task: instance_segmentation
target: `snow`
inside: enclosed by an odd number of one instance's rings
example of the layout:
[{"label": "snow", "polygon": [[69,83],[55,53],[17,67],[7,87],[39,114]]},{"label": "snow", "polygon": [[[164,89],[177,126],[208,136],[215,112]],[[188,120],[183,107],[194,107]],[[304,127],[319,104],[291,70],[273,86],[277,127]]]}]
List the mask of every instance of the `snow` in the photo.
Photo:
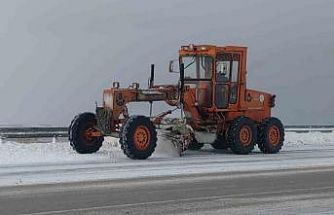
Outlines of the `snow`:
[{"label": "snow", "polygon": [[108,138],[98,152],[93,154],[78,154],[72,150],[67,142],[55,142],[55,140],[49,143],[19,143],[2,140],[0,144],[0,186],[19,185],[41,183],[54,183],[93,180],[109,180],[123,178],[143,177],[187,174],[260,170],[301,168],[315,166],[325,166],[334,165],[334,132],[328,133],[313,132],[307,133],[302,133],[286,132],[285,145],[280,153],[272,155],[261,154],[257,148],[251,155],[235,155],[228,151],[220,151],[214,150],[208,145],[201,150],[197,152],[188,151],[185,156],[179,158],[169,141],[159,137],[158,147],[153,156],[146,160],[141,161],[128,159],[122,152],[116,138]]},{"label": "snow", "polygon": [[286,145],[290,146],[306,146],[310,145],[315,146],[322,146],[334,143],[334,132],[325,133],[317,132],[300,133],[290,132],[286,132],[285,143]]},{"label": "snow", "polygon": [[[109,162],[112,160],[115,162],[123,160],[125,157],[122,153],[118,143],[118,138],[107,138],[98,153],[92,154],[79,154],[72,150],[72,149],[67,142],[57,143],[54,139],[49,143],[19,143],[7,141],[3,141],[0,145],[0,167],[2,166],[18,164],[49,163],[57,163],[61,162],[66,163],[88,161],[104,161]],[[285,144],[282,151],[298,148],[308,149],[311,148],[320,148],[334,145],[334,132],[328,133],[313,132],[307,133],[301,133],[287,132],[285,138]],[[175,157],[177,156],[168,140],[161,140],[160,137],[157,150],[152,157],[169,157],[167,156]]]},{"label": "snow", "polygon": [[116,149],[108,142],[105,142],[100,151],[95,154],[81,155],[72,150],[68,143],[64,142],[60,143],[23,143],[9,142],[5,142],[0,145],[0,166],[8,165],[19,164],[46,163],[56,163],[63,162],[65,163],[79,161],[105,161],[108,157],[111,152]]}]

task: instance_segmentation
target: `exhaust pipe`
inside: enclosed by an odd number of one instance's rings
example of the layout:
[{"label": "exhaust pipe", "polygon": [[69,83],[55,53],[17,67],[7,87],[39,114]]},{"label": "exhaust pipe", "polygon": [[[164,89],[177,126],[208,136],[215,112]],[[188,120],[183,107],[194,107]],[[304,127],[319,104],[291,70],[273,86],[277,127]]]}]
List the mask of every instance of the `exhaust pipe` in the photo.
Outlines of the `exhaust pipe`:
[{"label": "exhaust pipe", "polygon": [[149,82],[149,88],[153,88],[154,84],[154,80],[155,66],[154,64],[151,64],[151,72]]}]

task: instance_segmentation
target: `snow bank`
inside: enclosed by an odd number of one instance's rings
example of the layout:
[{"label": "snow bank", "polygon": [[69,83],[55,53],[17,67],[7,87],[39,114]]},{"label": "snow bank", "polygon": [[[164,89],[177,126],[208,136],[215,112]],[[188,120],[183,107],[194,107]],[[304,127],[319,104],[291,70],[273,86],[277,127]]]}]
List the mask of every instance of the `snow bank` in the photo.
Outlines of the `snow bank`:
[{"label": "snow bank", "polygon": [[72,149],[67,142],[59,143],[20,143],[5,141],[3,140],[0,146],[0,165],[16,164],[37,163],[50,163],[69,162],[69,163],[77,161],[105,161],[106,159],[110,160],[114,159],[112,154],[119,154],[116,152],[120,151],[118,144],[118,140],[114,138],[108,138],[105,142],[97,154],[79,154],[72,150]]},{"label": "snow bank", "polygon": [[108,180],[124,178],[152,177],[156,176],[212,173],[221,172],[251,171],[304,168],[330,166],[334,166],[334,159],[333,155],[334,147],[334,133],[297,133],[287,132],[285,144],[280,154],[263,154],[257,149],[251,154],[246,156],[242,155],[236,155],[228,151],[224,151],[214,150],[208,145],[198,152],[192,151],[187,151],[185,157],[178,157],[173,147],[169,141],[160,136],[156,152],[147,160],[132,160],[127,158],[121,150],[118,143],[118,139],[114,138],[108,138],[98,152],[93,154],[78,154],[69,147],[68,142],[50,143],[35,143],[27,144],[3,141],[0,145],[0,186],[8,186],[30,184],[56,183],[82,181],[95,180]]},{"label": "snow bank", "polygon": [[308,146],[306,145],[318,146],[333,145],[334,143],[334,132],[325,133],[317,132],[300,133],[290,132],[286,132],[285,141],[285,145],[290,146]]},{"label": "snow bank", "polygon": [[[72,149],[67,142],[61,143],[31,143],[27,144],[11,142],[3,140],[0,144],[0,166],[16,165],[23,164],[52,163],[67,163],[100,162],[127,162],[129,161],[122,152],[118,143],[118,139],[114,138],[108,138],[98,152],[94,154],[79,154],[72,150]],[[334,132],[330,133],[310,132],[312,133],[299,133],[287,132],[286,135],[283,151],[288,151],[294,149],[309,149],[322,148],[330,145],[334,145]],[[170,143],[162,137],[159,137],[159,142],[156,151],[152,157],[165,158],[177,157],[177,154]],[[204,148],[209,150],[205,152],[212,152],[210,145]]]}]

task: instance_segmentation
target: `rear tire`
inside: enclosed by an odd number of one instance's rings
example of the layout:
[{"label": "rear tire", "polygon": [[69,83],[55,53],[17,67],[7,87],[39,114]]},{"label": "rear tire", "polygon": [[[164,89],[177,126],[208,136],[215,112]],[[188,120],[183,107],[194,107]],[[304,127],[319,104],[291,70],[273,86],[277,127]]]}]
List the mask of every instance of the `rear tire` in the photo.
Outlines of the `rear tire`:
[{"label": "rear tire", "polygon": [[258,146],[260,150],[264,153],[270,154],[277,153],[281,150],[282,146],[283,146],[285,133],[284,134],[284,129],[283,125],[279,119],[272,117],[264,120],[261,124],[259,130],[259,135]]},{"label": "rear tire", "polygon": [[123,124],[120,135],[120,144],[123,151],[126,156],[132,159],[146,159],[151,156],[155,149],[157,144],[157,133],[154,125],[148,117],[142,116],[132,116]]},{"label": "rear tire", "polygon": [[229,146],[224,136],[225,135],[217,135],[216,139],[215,140],[211,145],[214,149],[221,150],[225,150],[229,148]]},{"label": "rear tire", "polygon": [[85,135],[85,132],[90,129],[94,129],[94,128],[97,124],[97,122],[95,114],[86,112],[87,113],[78,114],[72,121],[70,125],[68,133],[69,133],[69,138],[70,144],[74,150],[81,154],[87,154],[94,153],[98,151],[102,145],[103,140],[104,142],[104,138],[103,136],[99,137],[87,137],[87,135]]},{"label": "rear tire", "polygon": [[227,142],[231,149],[235,154],[249,154],[254,148],[257,138],[257,128],[255,122],[250,119],[246,117],[239,117],[232,121],[229,127],[227,134]]}]

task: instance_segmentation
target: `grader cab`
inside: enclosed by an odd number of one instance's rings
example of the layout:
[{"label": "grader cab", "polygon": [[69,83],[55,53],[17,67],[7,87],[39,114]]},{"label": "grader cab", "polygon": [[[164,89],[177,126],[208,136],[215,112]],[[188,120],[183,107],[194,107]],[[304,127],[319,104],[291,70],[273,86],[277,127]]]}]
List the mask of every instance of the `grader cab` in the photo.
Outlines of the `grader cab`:
[{"label": "grader cab", "polygon": [[[247,48],[235,46],[190,45],[179,48],[179,59],[170,62],[169,70],[180,74],[179,82],[175,84],[159,85],[154,84],[154,65],[151,66],[151,74],[148,89],[141,89],[138,83],[133,83],[129,88],[121,88],[119,82],[114,82],[112,87],[103,91],[103,105],[96,108],[96,113],[83,113],[76,116],[69,127],[69,138],[71,146],[79,153],[92,153],[98,151],[101,146],[105,136],[119,137],[122,150],[130,159],[146,159],[153,153],[157,144],[157,136],[156,125],[160,124],[163,118],[170,114],[176,109],[180,109],[182,114],[180,122],[171,129],[171,136],[177,139],[182,152],[188,149],[197,150],[207,143],[216,149],[230,149],[237,154],[248,154],[253,150],[256,144],[263,153],[278,153],[283,145],[284,137],[284,129],[280,120],[271,116],[271,110],[275,105],[275,95],[246,88],[246,78]],[[132,102],[147,102],[151,104],[156,101],[164,101],[173,108],[152,117],[152,108],[148,116],[129,115],[127,105]]]}]

